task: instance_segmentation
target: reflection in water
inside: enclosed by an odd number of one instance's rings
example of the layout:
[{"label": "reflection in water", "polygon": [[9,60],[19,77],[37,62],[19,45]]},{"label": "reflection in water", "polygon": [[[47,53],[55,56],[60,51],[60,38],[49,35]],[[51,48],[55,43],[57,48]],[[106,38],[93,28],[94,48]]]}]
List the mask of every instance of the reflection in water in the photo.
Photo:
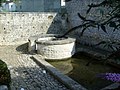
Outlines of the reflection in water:
[{"label": "reflection in water", "polygon": [[48,62],[50,63],[58,69],[64,74],[67,74],[73,70],[73,65],[72,67],[71,58],[70,60],[62,61],[56,61],[52,62],[54,61]]},{"label": "reflection in water", "polygon": [[80,56],[76,57],[78,58],[72,58],[66,61],[60,61],[52,62],[48,62],[50,63],[65,74],[67,75],[82,85],[87,88],[89,89],[87,90],[98,90],[105,87],[106,86],[110,85],[112,82],[106,80],[100,79],[102,78],[97,78],[96,75],[100,73],[111,72],[120,72],[120,71],[115,68],[111,67],[108,65],[101,63],[98,61],[94,60],[94,62],[93,62],[88,66],[86,66],[86,65],[90,59],[90,57]]}]

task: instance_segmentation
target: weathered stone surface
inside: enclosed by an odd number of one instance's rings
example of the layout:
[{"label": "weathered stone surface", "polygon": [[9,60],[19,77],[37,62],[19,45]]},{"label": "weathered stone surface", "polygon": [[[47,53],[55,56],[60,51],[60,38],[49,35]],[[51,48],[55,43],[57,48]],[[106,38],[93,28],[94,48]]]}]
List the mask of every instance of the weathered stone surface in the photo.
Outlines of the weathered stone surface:
[{"label": "weathered stone surface", "polygon": [[[52,76],[46,69],[41,66],[38,66],[33,60],[33,59],[29,58],[32,56],[28,54],[25,54],[25,53],[23,49],[21,47],[22,52],[17,51],[18,46],[1,46],[0,49],[0,59],[4,60],[7,64],[10,70],[12,82],[11,83],[11,90],[21,90],[19,89],[24,88],[26,90],[53,90],[54,87],[54,90],[69,90],[68,88]],[[24,54],[22,54],[23,52]],[[20,48],[19,49],[20,51]]]},{"label": "weathered stone surface", "polygon": [[[68,2],[66,2],[66,7],[68,15],[68,22],[69,20],[68,24],[67,22],[69,29],[76,26],[81,24],[82,22],[82,21],[79,17],[77,13],[79,13],[83,16],[87,17],[89,19],[94,19],[92,20],[98,19],[99,13],[100,13],[99,10],[95,10],[94,8],[91,10],[89,15],[86,15],[86,12],[89,7],[87,6],[92,3],[95,4],[102,2],[104,0],[72,0]],[[96,44],[102,41],[106,41],[110,42],[108,41],[120,42],[120,30],[115,30],[117,31],[113,32],[113,28],[110,28],[106,27],[107,33],[105,33],[100,27],[99,31],[97,28],[90,28],[85,31],[82,37],[80,37],[80,32],[81,34],[82,29],[78,29],[70,34],[73,35],[74,33],[74,35],[77,39],[77,41],[83,44],[95,45]],[[104,45],[101,45],[98,47],[103,49],[104,48],[106,50],[111,51],[113,50],[107,47],[104,47]],[[109,11],[105,9],[105,8],[103,9],[107,11],[105,12]]]},{"label": "weathered stone surface", "polygon": [[0,45],[7,45],[20,44],[26,42],[27,42],[27,41],[30,36],[37,35],[43,33],[58,33],[58,34],[63,32],[62,22],[61,19],[61,15],[57,13],[49,13],[45,12],[47,13],[35,12],[8,12],[4,13],[0,13]]},{"label": "weathered stone surface", "polygon": [[55,38],[61,35],[57,34],[39,34],[41,35],[37,35],[30,37],[28,41],[29,41],[29,44],[28,49],[30,53],[34,53],[33,52],[37,51],[37,53],[42,55],[46,58],[44,59],[50,59],[48,60],[53,59],[51,60],[60,59],[58,60],[63,59],[70,58],[73,54],[74,56],[75,50],[75,39],[73,38],[67,37],[59,38]]},{"label": "weathered stone surface", "polygon": [[75,39],[73,38],[67,37],[59,38],[55,38],[59,36],[60,35],[55,34],[49,34],[51,35],[47,34],[43,34],[43,36],[42,34],[40,38],[40,35],[35,41],[31,41],[29,38],[29,51],[31,51],[36,50],[38,54],[44,55],[42,56],[46,58],[44,59],[49,59],[50,61],[50,59],[54,60],[58,59],[59,60],[69,58],[73,55],[74,55],[75,51]]}]

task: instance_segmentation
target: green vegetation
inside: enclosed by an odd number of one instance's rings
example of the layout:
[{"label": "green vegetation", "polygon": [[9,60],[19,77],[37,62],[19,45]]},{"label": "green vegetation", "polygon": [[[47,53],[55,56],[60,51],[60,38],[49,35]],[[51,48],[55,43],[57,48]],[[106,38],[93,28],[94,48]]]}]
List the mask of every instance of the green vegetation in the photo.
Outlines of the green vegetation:
[{"label": "green vegetation", "polygon": [[3,85],[9,85],[11,81],[10,72],[7,67],[6,63],[1,60],[0,61],[0,85],[1,85],[5,84]]}]

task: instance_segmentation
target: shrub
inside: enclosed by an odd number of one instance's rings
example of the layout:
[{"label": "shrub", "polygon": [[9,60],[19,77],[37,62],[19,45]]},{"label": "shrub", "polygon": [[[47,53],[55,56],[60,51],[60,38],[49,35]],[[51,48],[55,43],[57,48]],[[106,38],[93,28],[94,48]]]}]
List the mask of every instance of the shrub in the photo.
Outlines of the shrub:
[{"label": "shrub", "polygon": [[9,85],[11,81],[10,72],[8,68],[6,63],[1,60],[0,61],[0,85]]}]

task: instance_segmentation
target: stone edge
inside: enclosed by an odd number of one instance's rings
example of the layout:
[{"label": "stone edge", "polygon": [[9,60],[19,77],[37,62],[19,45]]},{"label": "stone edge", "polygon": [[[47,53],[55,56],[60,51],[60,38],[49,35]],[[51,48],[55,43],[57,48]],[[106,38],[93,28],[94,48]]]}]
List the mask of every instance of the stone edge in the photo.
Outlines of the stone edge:
[{"label": "stone edge", "polygon": [[36,56],[32,56],[31,58],[38,64],[42,66],[48,71],[57,79],[61,82],[68,88],[72,90],[88,90],[85,88],[81,85],[67,76],[63,74],[53,66],[47,62],[46,62],[44,58]]},{"label": "stone edge", "polygon": [[120,83],[114,83],[110,85],[105,87],[106,88],[99,89],[102,90],[112,90],[119,87],[120,85]]}]

